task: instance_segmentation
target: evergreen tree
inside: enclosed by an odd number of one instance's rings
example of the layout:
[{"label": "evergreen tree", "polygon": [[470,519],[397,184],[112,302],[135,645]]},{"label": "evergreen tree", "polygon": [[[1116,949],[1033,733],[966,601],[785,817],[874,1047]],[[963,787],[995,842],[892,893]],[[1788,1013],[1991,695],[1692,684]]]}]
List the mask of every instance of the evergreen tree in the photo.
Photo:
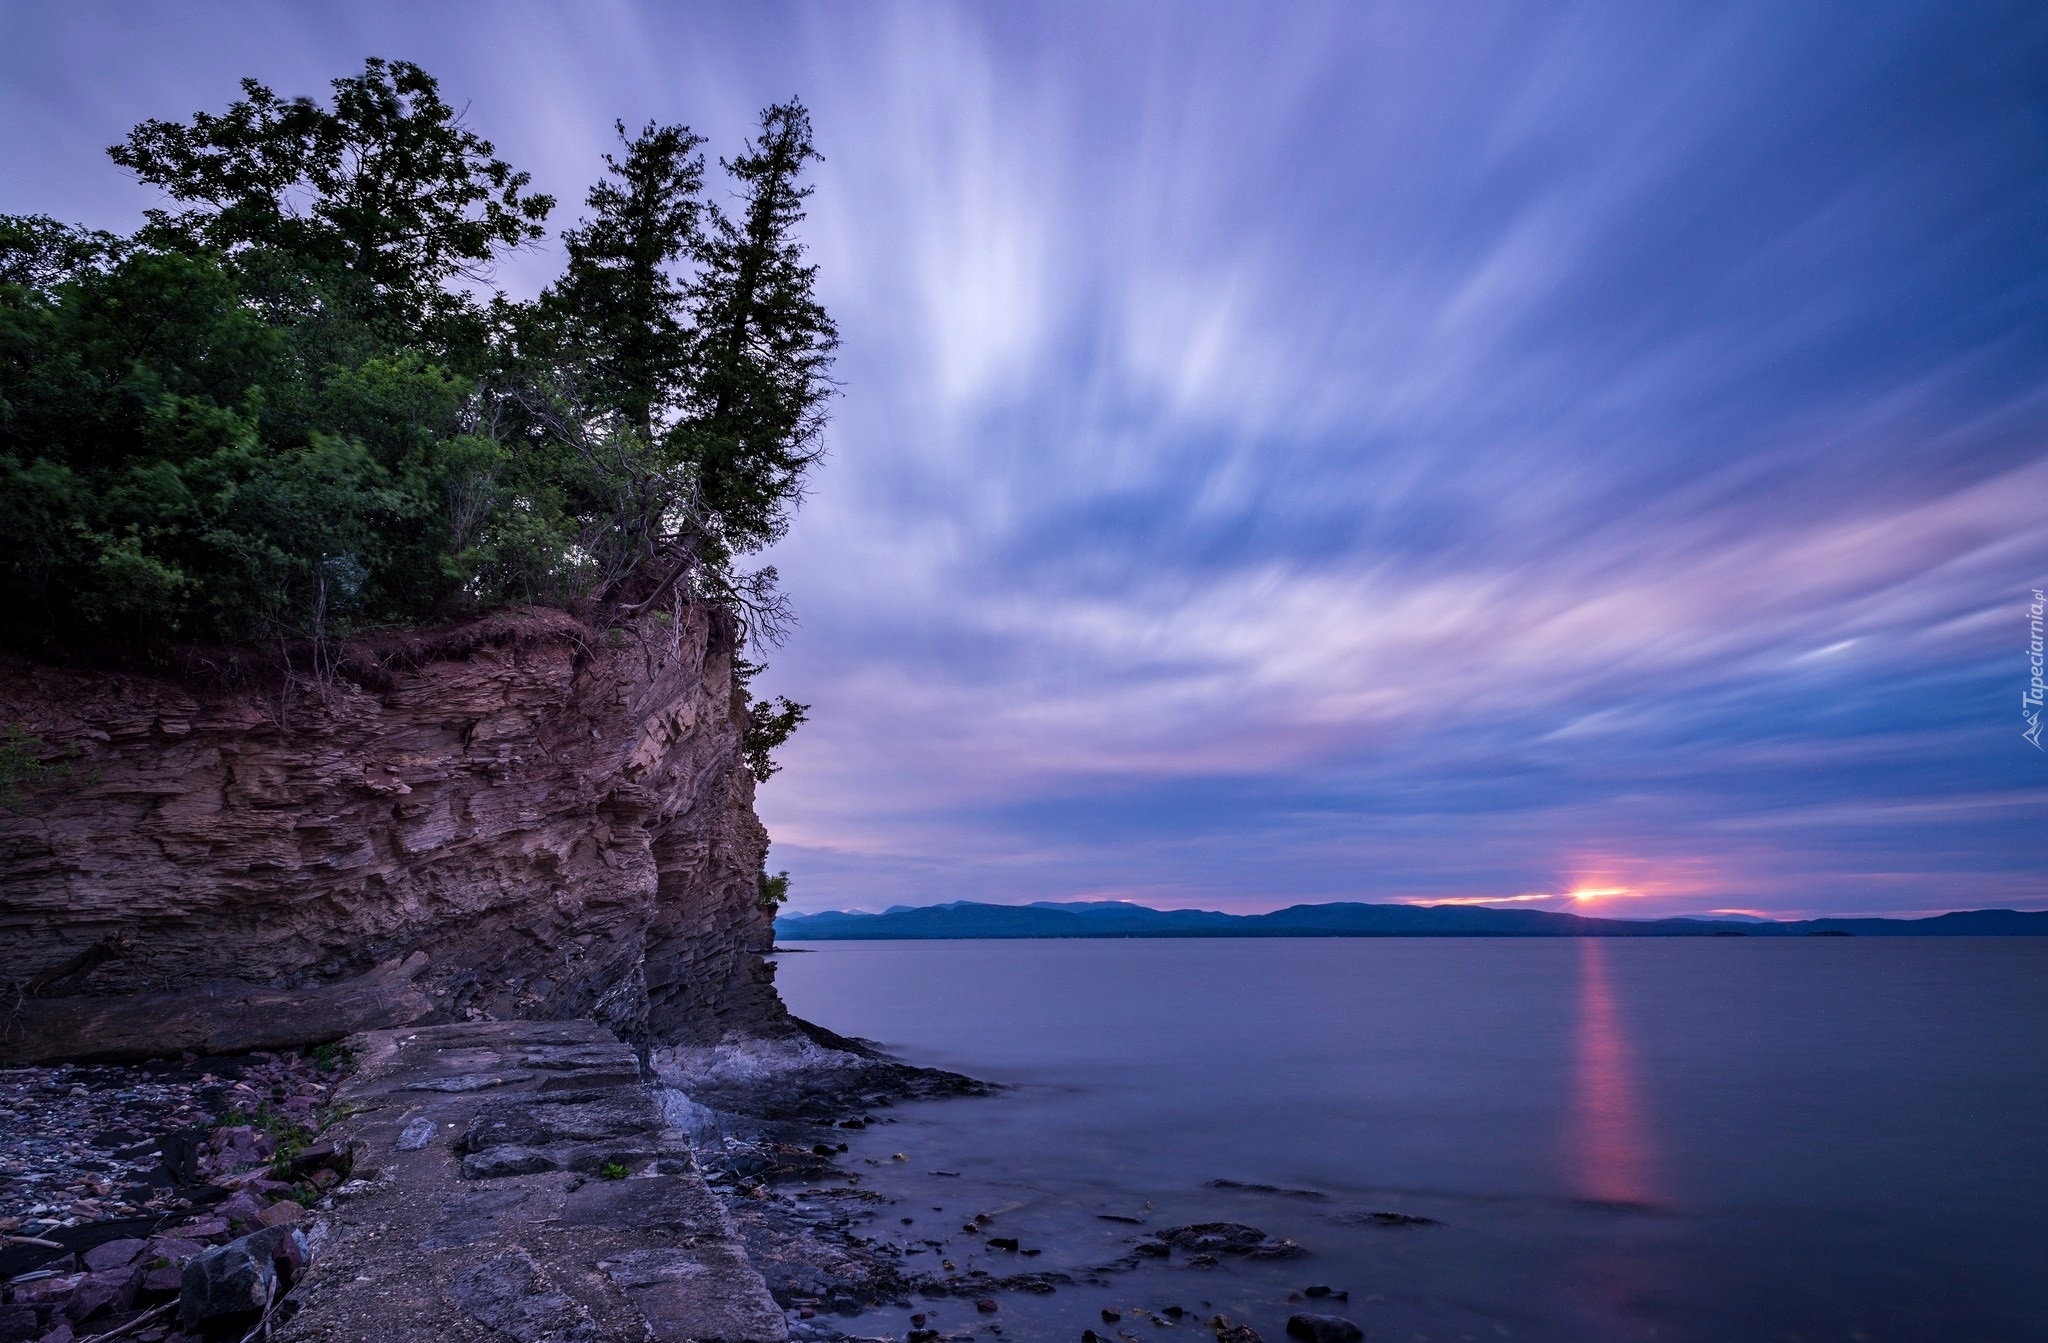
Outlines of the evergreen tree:
[{"label": "evergreen tree", "polygon": [[688,326],[687,291],[673,268],[701,251],[700,217],[704,159],[695,151],[704,141],[685,126],[649,124],[630,140],[621,121],[614,128],[626,150],[624,160],[605,155],[609,177],[595,185],[588,196],[592,219],[563,235],[568,257],[567,272],[546,298],[562,324],[564,342],[579,363],[581,400],[593,408],[614,413],[650,444],[678,401]]},{"label": "evergreen tree", "polygon": [[786,532],[789,512],[801,498],[804,473],[819,459],[836,328],[814,295],[816,267],[804,264],[805,249],[794,233],[813,188],[799,183],[807,163],[818,158],[806,109],[793,100],[764,110],[759,135],[741,156],[720,163],[741,189],[737,214],[714,211],[700,254],[701,267],[690,294],[693,321],[684,401],[687,417],[676,429],[682,457],[694,465],[715,559],[769,545]]}]

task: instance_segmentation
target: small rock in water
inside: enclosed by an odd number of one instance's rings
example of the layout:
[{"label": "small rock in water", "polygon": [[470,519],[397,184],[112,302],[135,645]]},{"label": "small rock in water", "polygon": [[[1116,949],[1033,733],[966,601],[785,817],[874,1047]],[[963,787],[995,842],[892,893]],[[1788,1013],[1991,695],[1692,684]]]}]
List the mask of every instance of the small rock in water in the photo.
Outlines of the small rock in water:
[{"label": "small rock in water", "polygon": [[1017,1238],[997,1237],[988,1240],[987,1245],[993,1249],[1017,1252],[1019,1245]]},{"label": "small rock in water", "polygon": [[1285,1330],[1289,1337],[1311,1343],[1358,1343],[1366,1337],[1362,1328],[1347,1318],[1321,1314],[1297,1314],[1290,1317]]},{"label": "small rock in water", "polygon": [[998,1303],[992,1298],[983,1297],[976,1299],[975,1304],[977,1311],[984,1313],[992,1313],[998,1310]]}]

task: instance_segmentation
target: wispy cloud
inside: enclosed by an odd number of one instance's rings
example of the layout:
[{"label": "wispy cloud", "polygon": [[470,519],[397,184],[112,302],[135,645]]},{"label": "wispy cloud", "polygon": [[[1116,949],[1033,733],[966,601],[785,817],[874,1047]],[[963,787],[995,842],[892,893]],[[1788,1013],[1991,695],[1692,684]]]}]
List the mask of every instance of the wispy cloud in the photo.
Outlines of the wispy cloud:
[{"label": "wispy cloud", "polygon": [[[655,6],[616,2],[575,11],[364,5],[336,14],[232,8],[237,24],[17,8],[0,61],[0,204],[122,224],[148,202],[92,156],[130,121],[219,103],[244,72],[306,90],[370,52],[422,60],[573,217],[614,117],[688,120],[730,148],[761,104],[799,92],[813,105],[826,155],[807,236],[845,340],[831,457],[777,562],[805,622],[768,679],[815,710],[760,799],[801,907],[1095,895],[1242,909],[1337,897],[1624,908],[1631,913],[1894,911],[2048,902],[2030,833],[2048,778],[2017,732],[2021,598],[2048,577],[2048,360],[2038,339],[2048,198],[2031,106],[2048,24],[2019,12],[1899,2],[1842,18],[1761,3],[1694,13],[1602,5],[1477,12],[1416,6]],[[506,267],[506,283],[531,290],[555,262],[546,249]]]}]

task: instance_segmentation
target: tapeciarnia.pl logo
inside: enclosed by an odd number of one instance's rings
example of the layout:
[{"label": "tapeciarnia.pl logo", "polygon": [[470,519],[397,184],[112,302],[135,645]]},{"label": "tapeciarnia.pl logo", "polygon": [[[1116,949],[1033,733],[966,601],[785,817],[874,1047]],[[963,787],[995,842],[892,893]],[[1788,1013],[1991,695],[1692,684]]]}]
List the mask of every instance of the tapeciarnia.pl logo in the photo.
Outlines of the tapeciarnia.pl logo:
[{"label": "tapeciarnia.pl logo", "polygon": [[2033,589],[2033,601],[2030,607],[2030,632],[2029,655],[2031,674],[2028,688],[2023,694],[2023,717],[2027,725],[2022,736],[2038,750],[2043,750],[2041,739],[2041,714],[2044,698],[2044,638],[2043,633],[2044,611],[2048,611],[2048,597],[2042,589]]}]

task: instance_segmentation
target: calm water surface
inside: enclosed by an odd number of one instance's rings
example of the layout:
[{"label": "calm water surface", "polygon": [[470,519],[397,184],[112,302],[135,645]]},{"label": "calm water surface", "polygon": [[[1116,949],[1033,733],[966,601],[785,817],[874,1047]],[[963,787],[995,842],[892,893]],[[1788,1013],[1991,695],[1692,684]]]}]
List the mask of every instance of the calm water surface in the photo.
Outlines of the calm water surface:
[{"label": "calm water surface", "polygon": [[[1668,940],[1372,939],[817,943],[780,959],[780,989],[799,1016],[1013,1088],[993,1098],[903,1105],[853,1141],[854,1168],[899,1203],[877,1214],[872,1232],[970,1268],[1083,1270],[1124,1253],[1133,1215],[1154,1228],[1197,1219],[1245,1221],[1309,1247],[1310,1259],[1199,1270],[1162,1264],[1048,1297],[1004,1297],[1008,1339],[1075,1339],[1103,1304],[1223,1311],[1280,1340],[1292,1292],[1317,1283],[1351,1291],[1347,1312],[1376,1340],[2048,1341],[2048,939],[1722,939]],[[961,1232],[962,1215],[999,1209],[999,1231],[1045,1251],[1030,1261],[984,1249]],[[1431,1217],[1441,1226],[1404,1230],[1344,1221],[1371,1210]],[[1218,1178],[1320,1192],[1321,1199],[1209,1189]]]}]

